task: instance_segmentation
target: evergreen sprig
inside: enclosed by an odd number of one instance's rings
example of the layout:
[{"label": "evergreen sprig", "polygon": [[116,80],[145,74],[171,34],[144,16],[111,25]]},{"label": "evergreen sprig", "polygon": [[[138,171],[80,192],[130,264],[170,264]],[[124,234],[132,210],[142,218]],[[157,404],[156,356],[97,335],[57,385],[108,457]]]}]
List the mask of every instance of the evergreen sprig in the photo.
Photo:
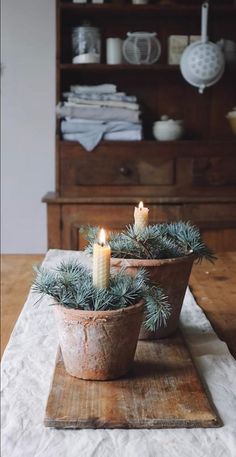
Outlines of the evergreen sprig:
[{"label": "evergreen sprig", "polygon": [[80,264],[75,260],[69,260],[68,262],[62,261],[58,266],[53,269],[49,269],[42,267],[36,268],[36,276],[32,288],[33,292],[39,294],[39,300],[46,295],[53,298],[53,303],[57,302],[66,307],[71,308],[85,310],[112,310],[127,307],[137,303],[143,298],[145,302],[146,328],[154,331],[161,325],[165,325],[170,313],[170,306],[166,296],[161,288],[152,284],[149,280],[147,273],[144,269],[140,269],[135,277],[128,275],[122,270],[115,275],[110,277],[109,287],[105,289],[98,289],[93,286],[91,271]]},{"label": "evergreen sprig", "polygon": [[145,327],[147,330],[154,331],[159,328],[167,325],[167,321],[171,314],[171,307],[168,302],[168,299],[163,290],[155,285],[146,288],[145,301],[146,304],[145,309]]},{"label": "evergreen sprig", "polygon": [[[135,226],[128,225],[125,230],[120,233],[111,233],[109,239],[109,244],[111,248],[112,256],[117,258],[152,259],[161,259],[181,257],[193,253],[199,262],[204,258],[210,261],[214,261],[215,257],[211,249],[203,242],[199,229],[188,222],[179,221],[177,222],[156,224],[148,226],[140,231],[136,231]],[[98,235],[99,227],[94,227],[88,226],[84,231],[87,235],[88,245],[85,250],[88,254],[92,254],[93,245],[96,240]]]}]

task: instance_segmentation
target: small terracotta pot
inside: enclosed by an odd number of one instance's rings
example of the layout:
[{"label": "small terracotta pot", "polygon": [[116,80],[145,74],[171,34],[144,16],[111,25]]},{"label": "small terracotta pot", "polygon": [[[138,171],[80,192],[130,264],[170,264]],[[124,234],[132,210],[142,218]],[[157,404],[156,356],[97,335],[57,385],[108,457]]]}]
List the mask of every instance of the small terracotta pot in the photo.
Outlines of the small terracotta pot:
[{"label": "small terracotta pot", "polygon": [[67,308],[59,304],[53,306],[57,324],[61,349],[66,371],[71,375],[82,379],[97,380],[105,380],[117,378],[127,373],[131,366],[134,358],[137,342],[143,317],[144,306],[144,302],[141,301],[135,305],[129,307],[116,310],[100,311],[87,311]]},{"label": "small terracotta pot", "polygon": [[188,284],[193,262],[195,258],[194,253],[186,256],[177,258],[165,259],[123,259],[111,258],[111,265],[114,271],[118,271],[123,267],[129,275],[135,276],[140,268],[144,268],[148,270],[149,278],[154,282],[159,284],[165,291],[168,297],[168,301],[172,307],[171,315],[167,322],[167,326],[157,329],[156,332],[150,332],[145,329],[144,325],[142,325],[139,337],[139,339],[155,339],[168,337],[176,331],[179,322],[179,318],[186,289]]}]

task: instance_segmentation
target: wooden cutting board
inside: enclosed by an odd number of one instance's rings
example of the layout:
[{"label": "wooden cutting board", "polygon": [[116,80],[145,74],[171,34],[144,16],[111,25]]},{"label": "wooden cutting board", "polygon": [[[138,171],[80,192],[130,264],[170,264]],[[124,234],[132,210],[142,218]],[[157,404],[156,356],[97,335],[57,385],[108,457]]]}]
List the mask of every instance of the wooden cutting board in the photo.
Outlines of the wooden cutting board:
[{"label": "wooden cutting board", "polygon": [[92,381],[80,380],[71,376],[66,373],[60,351],[58,352],[52,384],[47,403],[44,423],[46,427],[65,428],[155,428],[216,427],[221,426],[221,422],[205,388],[200,379],[182,335],[179,331],[175,336],[164,340],[148,341],[140,341],[137,348],[135,360],[132,370],[127,376],[117,380],[109,381]]}]

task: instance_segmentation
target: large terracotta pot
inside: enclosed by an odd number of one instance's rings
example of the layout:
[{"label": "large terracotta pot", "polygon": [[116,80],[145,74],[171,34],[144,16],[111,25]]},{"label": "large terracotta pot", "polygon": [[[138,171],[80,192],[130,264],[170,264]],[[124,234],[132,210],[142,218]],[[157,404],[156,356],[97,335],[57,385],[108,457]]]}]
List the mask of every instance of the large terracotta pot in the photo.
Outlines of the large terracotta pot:
[{"label": "large terracotta pot", "polygon": [[99,380],[105,380],[117,378],[127,373],[131,366],[134,358],[137,342],[143,317],[144,303],[141,301],[135,305],[129,307],[116,310],[100,311],[86,311],[67,308],[59,304],[53,306],[57,324],[61,349],[66,371],[71,375],[82,379]]},{"label": "large terracotta pot", "polygon": [[113,271],[119,271],[122,267],[130,275],[135,276],[140,268],[144,268],[148,270],[150,279],[154,282],[159,284],[165,291],[168,297],[168,300],[172,307],[172,312],[167,322],[167,326],[159,328],[156,332],[150,332],[146,330],[142,324],[139,339],[153,339],[164,338],[169,336],[175,332],[178,326],[179,318],[180,313],[192,266],[195,256],[191,254],[184,257],[165,259],[123,259],[111,258],[111,264]]}]

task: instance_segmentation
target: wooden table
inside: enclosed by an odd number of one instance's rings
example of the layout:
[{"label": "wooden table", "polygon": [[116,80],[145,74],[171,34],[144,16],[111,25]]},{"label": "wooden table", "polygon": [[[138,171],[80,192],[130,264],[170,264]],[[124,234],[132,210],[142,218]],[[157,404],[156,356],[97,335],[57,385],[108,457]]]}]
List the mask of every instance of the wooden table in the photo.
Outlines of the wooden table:
[{"label": "wooden table", "polygon": [[[213,266],[208,261],[194,266],[190,280],[190,285],[197,302],[201,306],[214,328],[219,337],[227,343],[232,354],[236,359],[236,252],[226,252],[218,254],[218,259]],[[2,352],[8,340],[14,324],[17,319],[23,305],[32,280],[32,265],[40,262],[44,256],[26,255],[3,255],[2,260],[2,312],[1,316],[2,338]]]},{"label": "wooden table", "polygon": [[204,311],[212,325],[219,338],[226,342],[232,355],[236,358],[236,252],[226,252],[217,254],[218,260],[213,264],[206,262],[194,266],[190,280],[190,286],[193,294],[197,302]]},{"label": "wooden table", "polygon": [[1,333],[1,358],[7,344],[12,331],[26,300],[34,275],[33,270],[33,266],[39,264],[43,261],[44,255],[38,254],[6,254],[1,256]]}]

